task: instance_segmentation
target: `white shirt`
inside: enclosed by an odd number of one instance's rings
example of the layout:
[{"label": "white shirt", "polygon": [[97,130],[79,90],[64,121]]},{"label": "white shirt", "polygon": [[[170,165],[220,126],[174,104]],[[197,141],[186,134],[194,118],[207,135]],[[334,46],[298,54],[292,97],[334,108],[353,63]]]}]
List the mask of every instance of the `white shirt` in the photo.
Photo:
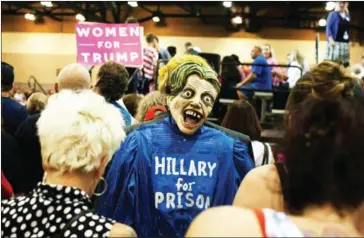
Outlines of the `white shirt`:
[{"label": "white shirt", "polygon": [[[295,67],[288,67],[287,71],[287,75],[288,77],[287,82],[289,83],[289,87],[292,88],[293,88],[298,80],[301,76],[301,70]],[[294,61],[289,65],[294,66],[296,66],[301,68],[300,64],[298,62]]]},{"label": "white shirt", "polygon": [[[252,144],[253,151],[256,167],[257,167],[261,166],[263,161],[264,155],[264,144],[261,142],[257,141],[253,141],[251,142]],[[267,145],[268,149],[268,164],[272,163],[274,160],[273,153],[272,153],[270,145],[268,143],[264,143]]]}]

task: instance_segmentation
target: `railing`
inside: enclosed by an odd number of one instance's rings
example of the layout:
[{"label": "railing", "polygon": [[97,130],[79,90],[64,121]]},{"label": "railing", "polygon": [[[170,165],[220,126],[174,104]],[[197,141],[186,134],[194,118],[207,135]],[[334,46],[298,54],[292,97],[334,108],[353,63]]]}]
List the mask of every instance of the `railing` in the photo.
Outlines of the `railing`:
[{"label": "railing", "polygon": [[302,77],[303,71],[303,69],[301,67],[292,65],[282,64],[276,64],[272,65],[266,64],[262,64],[246,63],[240,63],[237,65],[248,66],[254,66],[269,67],[273,67],[290,68],[296,68],[300,70],[300,74]]},{"label": "railing", "polygon": [[[46,91],[42,86],[37,80],[34,76],[31,75],[28,80],[28,87],[33,91],[31,92],[36,92],[36,88],[38,87],[43,93],[47,95],[47,92]],[[32,84],[33,82],[33,86]]]}]

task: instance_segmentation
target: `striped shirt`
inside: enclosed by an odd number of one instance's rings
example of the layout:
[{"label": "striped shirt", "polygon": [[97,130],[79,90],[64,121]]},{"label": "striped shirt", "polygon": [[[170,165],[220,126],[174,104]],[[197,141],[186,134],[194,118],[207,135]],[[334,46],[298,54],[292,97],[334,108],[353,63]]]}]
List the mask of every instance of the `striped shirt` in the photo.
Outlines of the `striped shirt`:
[{"label": "striped shirt", "polygon": [[149,46],[148,46],[144,48],[143,67],[144,74],[144,78],[151,80],[154,78],[154,74],[155,68],[157,64],[158,58],[159,57],[158,54],[157,50]]}]

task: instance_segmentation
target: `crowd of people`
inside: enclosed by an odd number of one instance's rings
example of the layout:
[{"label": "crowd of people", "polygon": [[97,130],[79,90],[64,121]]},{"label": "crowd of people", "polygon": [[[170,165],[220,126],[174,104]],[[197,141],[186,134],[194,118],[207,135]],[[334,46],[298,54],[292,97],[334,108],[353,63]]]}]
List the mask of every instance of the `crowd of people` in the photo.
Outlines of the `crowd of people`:
[{"label": "crowd of people", "polygon": [[[107,62],[99,69],[96,82],[92,82],[90,72],[85,66],[75,63],[68,64],[59,72],[52,96],[33,92],[22,106],[13,95],[16,69],[3,61],[1,66],[2,108],[2,166],[1,237],[211,237],[275,237],[364,236],[364,181],[362,175],[364,168],[364,152],[361,147],[364,136],[364,82],[343,67],[343,63],[326,60],[310,68],[299,51],[291,51],[287,57],[292,69],[278,67],[272,45],[255,46],[251,53],[254,63],[251,68],[241,67],[238,56],[234,55],[223,57],[220,76],[205,59],[199,56],[202,51],[188,42],[183,56],[174,56],[172,48],[160,49],[158,36],[147,34],[143,68],[132,69],[111,61]],[[251,100],[253,90],[283,86],[291,89],[284,118],[283,160],[275,157],[271,145],[261,140],[262,128]],[[207,120],[221,94],[236,97],[224,113],[221,126]],[[161,57],[166,62],[159,68],[158,61]]]},{"label": "crowd of people", "polygon": [[[293,236],[362,235],[364,187],[360,172],[364,169],[363,154],[360,145],[364,135],[364,94],[363,82],[352,76],[337,63],[324,61],[302,76],[294,86],[287,103],[285,125],[285,162],[277,162],[268,143],[260,142],[261,128],[255,110],[248,100],[238,99],[229,107],[220,128],[209,124],[207,118],[220,91],[219,77],[205,60],[195,55],[187,54],[182,57],[174,57],[159,71],[159,88],[145,96],[124,95],[129,77],[126,67],[113,62],[107,62],[100,68],[96,82],[92,86],[89,71],[80,64],[66,65],[59,74],[55,89],[56,93],[48,98],[35,92],[29,99],[26,108],[7,97],[14,80],[14,70],[9,64],[2,64],[2,98],[13,107],[3,107],[2,152],[2,236],[102,236],[107,237],[142,236]],[[11,115],[10,123],[20,118],[17,128],[10,127],[6,113]]]}]

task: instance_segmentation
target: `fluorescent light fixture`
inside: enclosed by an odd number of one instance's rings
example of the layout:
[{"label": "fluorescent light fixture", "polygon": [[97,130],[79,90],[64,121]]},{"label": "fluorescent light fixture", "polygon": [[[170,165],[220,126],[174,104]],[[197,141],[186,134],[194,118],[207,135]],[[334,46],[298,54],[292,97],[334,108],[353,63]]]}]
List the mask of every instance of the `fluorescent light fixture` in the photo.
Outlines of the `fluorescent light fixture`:
[{"label": "fluorescent light fixture", "polygon": [[84,16],[85,15],[83,15],[80,13],[79,13],[75,16],[76,20],[81,21],[85,21],[86,20]]},{"label": "fluorescent light fixture", "polygon": [[25,19],[33,21],[35,20],[35,15],[31,13],[26,13],[24,17],[25,17]]},{"label": "fluorescent light fixture", "polygon": [[42,1],[40,2],[41,4],[42,5],[46,7],[52,7],[53,5],[51,1]]},{"label": "fluorescent light fixture", "polygon": [[223,4],[224,7],[227,8],[231,8],[232,6],[232,2],[230,1],[224,1]]},{"label": "fluorescent light fixture", "polygon": [[320,27],[325,27],[327,22],[326,19],[320,19],[318,24],[319,24]]},{"label": "fluorescent light fixture", "polygon": [[156,23],[160,22],[160,17],[159,16],[155,16],[151,19]]},{"label": "fluorescent light fixture", "polygon": [[327,2],[326,5],[325,10],[330,11],[334,10],[335,6],[336,8],[336,3],[331,1]]},{"label": "fluorescent light fixture", "polygon": [[128,4],[129,5],[132,7],[138,7],[138,2],[136,1],[129,1]]},{"label": "fluorescent light fixture", "polygon": [[243,22],[243,20],[241,16],[236,16],[232,18],[231,21],[233,24],[242,24]]}]

